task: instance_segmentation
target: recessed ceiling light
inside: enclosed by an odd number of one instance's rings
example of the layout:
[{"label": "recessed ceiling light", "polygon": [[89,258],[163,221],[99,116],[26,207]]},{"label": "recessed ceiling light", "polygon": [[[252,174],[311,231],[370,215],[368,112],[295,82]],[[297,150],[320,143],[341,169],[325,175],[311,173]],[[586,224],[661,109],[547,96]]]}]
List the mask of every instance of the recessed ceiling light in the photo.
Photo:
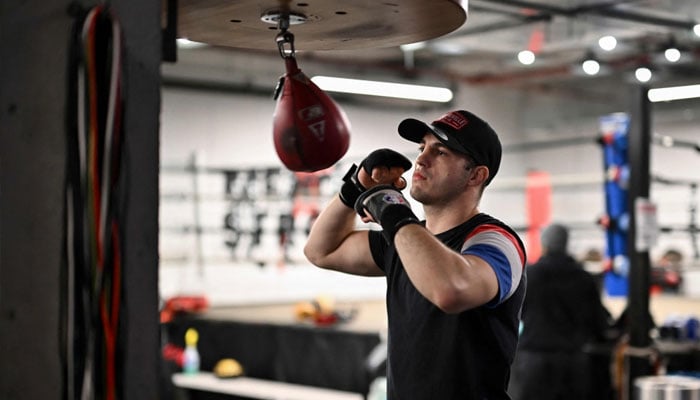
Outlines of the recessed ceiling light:
[{"label": "recessed ceiling light", "polygon": [[605,50],[606,51],[612,51],[617,45],[617,41],[615,37],[608,35],[609,36],[604,36],[599,39],[598,43],[601,49]]},{"label": "recessed ceiling light", "polygon": [[530,65],[534,63],[535,59],[535,55],[532,51],[526,50],[522,51],[518,53],[518,61],[525,65]]},{"label": "recessed ceiling light", "polygon": [[589,60],[585,60],[582,64],[582,68],[584,72],[588,75],[595,75],[599,73],[600,69],[600,65],[598,61],[591,59],[587,59]]},{"label": "recessed ceiling light", "polygon": [[645,83],[650,81],[652,77],[652,73],[650,69],[645,67],[640,67],[635,70],[635,75],[636,79],[640,82]]},{"label": "recessed ceiling light", "polygon": [[680,52],[677,48],[672,47],[667,49],[666,49],[664,53],[666,59],[670,62],[675,62],[679,61],[681,57],[681,53]]}]

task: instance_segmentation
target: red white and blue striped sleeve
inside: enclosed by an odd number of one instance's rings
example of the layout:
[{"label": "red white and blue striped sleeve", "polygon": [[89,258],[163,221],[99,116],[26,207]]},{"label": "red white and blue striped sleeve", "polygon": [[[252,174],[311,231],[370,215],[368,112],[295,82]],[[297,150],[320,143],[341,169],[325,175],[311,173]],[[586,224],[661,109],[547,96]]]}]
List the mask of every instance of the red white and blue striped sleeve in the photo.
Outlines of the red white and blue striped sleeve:
[{"label": "red white and blue striped sleeve", "polygon": [[461,249],[461,255],[472,255],[482,258],[492,267],[496,274],[499,285],[499,291],[498,298],[488,304],[493,307],[507,300],[516,290],[520,282],[523,273],[525,261],[525,255],[516,237],[504,228],[493,224],[483,224],[472,231],[467,237]]}]

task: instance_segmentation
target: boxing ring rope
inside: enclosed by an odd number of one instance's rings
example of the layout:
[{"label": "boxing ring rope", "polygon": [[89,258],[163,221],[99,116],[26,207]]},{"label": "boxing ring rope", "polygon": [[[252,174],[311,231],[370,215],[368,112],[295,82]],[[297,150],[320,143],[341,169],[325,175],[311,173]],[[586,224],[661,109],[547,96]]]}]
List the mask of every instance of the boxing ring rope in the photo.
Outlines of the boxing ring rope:
[{"label": "boxing ring rope", "polygon": [[658,134],[654,134],[652,139],[654,144],[660,145],[666,147],[671,147],[690,148],[700,153],[700,142],[696,142],[674,138],[670,136],[666,135]]},{"label": "boxing ring rope", "polygon": [[700,247],[698,243],[698,234],[700,234],[700,226],[696,223],[697,211],[697,191],[700,181],[663,178],[658,176],[653,176],[652,178],[654,182],[666,185],[681,186],[687,186],[690,190],[690,200],[688,208],[689,216],[689,220],[687,226],[678,226],[674,227],[670,226],[661,226],[660,228],[661,232],[666,233],[677,231],[686,232],[689,234],[693,251],[693,259],[696,261],[700,260]]}]

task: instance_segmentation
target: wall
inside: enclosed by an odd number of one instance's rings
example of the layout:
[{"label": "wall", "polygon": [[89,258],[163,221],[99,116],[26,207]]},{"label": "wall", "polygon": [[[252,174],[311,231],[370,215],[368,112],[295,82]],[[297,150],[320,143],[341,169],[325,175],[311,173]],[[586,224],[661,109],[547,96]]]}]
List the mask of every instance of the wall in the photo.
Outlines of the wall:
[{"label": "wall", "polygon": [[[82,339],[73,335],[66,312],[71,301],[66,256],[65,188],[68,134],[75,134],[67,128],[68,97],[69,47],[74,20],[68,6],[89,7],[95,2],[54,1],[3,2],[0,8],[0,74],[3,78],[0,93],[0,249],[0,348],[3,352],[0,367],[0,399],[60,399],[78,397],[69,395],[69,379],[76,370],[68,355],[68,349]],[[159,399],[159,339],[157,286],[158,132],[160,70],[160,3],[127,0],[110,1],[120,20],[124,36],[124,128],[126,161],[121,174],[130,178],[124,185],[123,203],[126,209],[122,223],[123,267],[119,343],[118,386],[123,399]]]},{"label": "wall", "polygon": [[[66,65],[66,47],[55,46],[47,38],[64,37],[67,45],[71,22],[65,12],[68,1],[48,6],[33,1],[11,13],[0,13],[1,37],[17,40],[3,40],[1,51],[3,80],[0,95],[2,100],[0,147],[0,194],[0,247],[0,340],[3,356],[0,384],[0,398],[59,398],[62,389],[61,360],[57,351],[61,345],[59,333],[60,261],[62,250],[62,216],[64,168],[63,110],[66,73],[63,68],[44,70],[29,67],[33,65]],[[44,369],[42,385],[25,380],[38,366]],[[28,25],[44,27],[36,30],[21,30]],[[32,4],[40,11],[31,12]]]},{"label": "wall", "polygon": [[[589,96],[578,93],[509,90],[505,88],[462,86],[453,105],[440,108],[419,108],[373,101],[367,105],[343,99],[338,100],[352,123],[352,145],[331,180],[321,187],[322,200],[334,194],[347,163],[359,160],[371,150],[380,147],[391,147],[413,157],[416,153],[416,145],[396,137],[396,125],[408,116],[430,120],[452,107],[467,108],[488,119],[499,133],[504,144],[504,159],[498,177],[484,195],[481,206],[482,210],[500,217],[517,228],[528,226],[525,204],[525,176],[530,169],[550,172],[553,184],[552,219],[574,225],[571,250],[579,256],[590,248],[604,249],[603,233],[595,222],[604,212],[602,157],[597,140],[599,118],[606,114],[626,110],[628,99],[624,87],[613,97]],[[288,263],[280,262],[276,216],[265,219],[261,259],[233,258],[223,244],[225,238],[215,233],[197,235],[161,230],[161,294],[167,296],[181,291],[208,292],[217,303],[245,303],[295,299],[321,292],[332,292],[341,297],[366,296],[382,298],[382,284],[349,278],[333,278],[308,266],[301,252],[304,234],[298,233],[290,252],[292,260]],[[161,191],[170,193],[174,190],[183,195],[192,191],[192,174],[174,172],[174,166],[186,166],[194,153],[201,166],[226,168],[281,167],[272,143],[271,118],[275,104],[271,97],[219,91],[200,91],[167,86],[163,89],[162,134],[162,163],[170,168],[161,174]],[[224,180],[220,173],[199,174],[198,183],[203,197],[199,213],[204,226],[221,227],[223,216],[233,205],[222,196]],[[659,202],[659,218],[665,223],[688,224],[688,188],[653,187],[652,198]],[[654,131],[692,140],[698,116],[672,110],[655,110]],[[652,169],[661,168],[688,179],[697,179],[689,168],[682,168],[683,174],[673,172],[681,165],[699,165],[697,154],[683,149],[655,149],[652,153]],[[192,222],[193,205],[180,196],[180,202],[161,201],[161,226],[186,225]],[[674,234],[660,237],[657,253],[671,245],[679,247],[690,257],[691,247],[687,235]],[[563,140],[576,144],[548,147],[547,142]],[[197,261],[197,239],[201,245],[203,260]],[[300,289],[298,282],[306,282],[306,289]]]}]

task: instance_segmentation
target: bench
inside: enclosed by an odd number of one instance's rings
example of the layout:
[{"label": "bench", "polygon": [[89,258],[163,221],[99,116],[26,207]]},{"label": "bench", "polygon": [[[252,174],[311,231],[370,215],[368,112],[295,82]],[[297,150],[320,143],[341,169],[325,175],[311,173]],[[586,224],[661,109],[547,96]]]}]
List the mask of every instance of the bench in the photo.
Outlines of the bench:
[{"label": "bench", "polygon": [[282,400],[364,400],[364,396],[358,393],[274,381],[252,378],[243,376],[235,378],[225,379],[219,378],[209,372],[202,372],[195,374],[176,373],[172,375],[172,380],[175,386],[186,389],[213,392],[245,397],[253,399]]}]

